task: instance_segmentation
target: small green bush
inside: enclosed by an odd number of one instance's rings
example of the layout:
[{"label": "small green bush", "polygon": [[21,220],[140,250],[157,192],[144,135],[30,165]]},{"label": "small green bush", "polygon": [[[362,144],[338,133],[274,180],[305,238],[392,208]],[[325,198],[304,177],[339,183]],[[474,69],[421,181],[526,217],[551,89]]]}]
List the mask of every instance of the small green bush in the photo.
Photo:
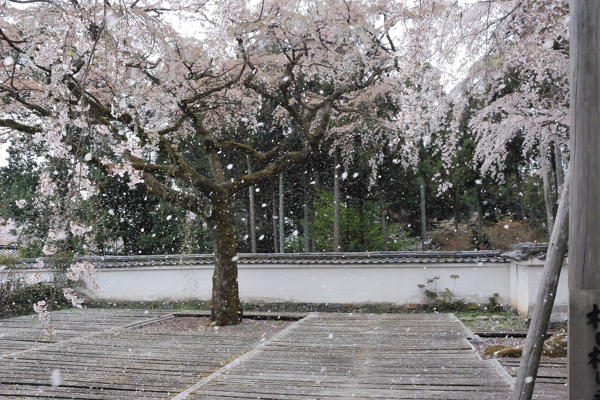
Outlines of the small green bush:
[{"label": "small green bush", "polygon": [[471,245],[473,250],[489,250],[493,249],[493,243],[489,236],[486,232],[479,230],[473,229],[469,237],[469,241]]},{"label": "small green bush", "polygon": [[68,305],[62,295],[62,291],[54,285],[41,283],[33,285],[28,285],[22,281],[12,283],[8,289],[5,286],[0,292],[0,318],[6,318],[23,315],[34,314],[33,305],[41,300],[45,300],[54,311]]}]

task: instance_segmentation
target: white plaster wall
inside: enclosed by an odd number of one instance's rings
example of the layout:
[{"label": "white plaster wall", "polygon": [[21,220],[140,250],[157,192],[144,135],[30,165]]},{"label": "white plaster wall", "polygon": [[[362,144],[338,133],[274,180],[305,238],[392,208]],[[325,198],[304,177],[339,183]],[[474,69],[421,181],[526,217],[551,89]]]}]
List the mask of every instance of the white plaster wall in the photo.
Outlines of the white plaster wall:
[{"label": "white plaster wall", "polygon": [[[523,315],[528,315],[528,311],[530,303],[531,293],[530,295],[531,286],[529,276],[528,265],[520,263],[517,263],[517,279],[516,284],[518,295],[516,307],[519,313]],[[533,265],[530,267],[534,267]]]},{"label": "white plaster wall", "polygon": [[[378,303],[383,302],[401,304],[424,302],[423,292],[417,285],[426,283],[427,279],[436,276],[441,278],[436,281],[438,293],[447,287],[454,292],[456,298],[463,298],[467,301],[486,302],[488,297],[496,292],[503,298],[508,299],[509,278],[509,264],[501,264],[483,264],[479,266],[460,264],[399,265],[379,264],[344,265],[332,264],[292,266],[267,264],[263,265],[240,266],[239,276],[240,284],[240,296],[243,302],[301,302],[324,303]],[[452,280],[449,275],[459,275],[458,279]]]},{"label": "white plaster wall", "polygon": [[[516,293],[516,300],[513,304],[517,309],[520,314],[526,316],[531,312],[537,299],[537,295],[542,277],[544,265],[544,261],[537,259],[532,259],[516,262],[511,262],[511,293]],[[554,310],[558,312],[566,312],[568,305],[568,257],[564,263],[561,272],[554,304]]]},{"label": "white plaster wall", "polygon": [[197,300],[211,300],[213,265],[200,265],[198,266],[168,266],[125,268],[115,268],[97,269],[97,281],[102,290],[94,291],[88,286],[84,284],[78,289],[82,294],[91,299],[101,301],[174,301]]},{"label": "white plaster wall", "polygon": [[517,265],[515,261],[511,261],[509,269],[510,277],[510,286],[509,290],[510,294],[509,300],[511,305],[517,308],[519,297],[518,286],[516,283],[518,280],[519,273]]},{"label": "white plaster wall", "polygon": [[[535,302],[543,268],[543,260],[532,259],[520,262],[469,264],[465,263],[395,264],[374,263],[370,264],[239,264],[239,281],[241,302],[355,303],[390,303],[399,304],[424,303],[425,299],[418,285],[435,276],[441,277],[428,289],[443,292],[446,287],[454,291],[454,299],[462,298],[469,302],[487,303],[489,297],[495,293],[499,293],[499,302],[516,307],[521,315],[528,315]],[[86,297],[92,300],[109,302],[176,301],[196,300],[205,301],[211,300],[213,266],[209,264],[118,268],[97,268],[97,280],[102,289],[94,292],[82,281],[78,290]],[[561,311],[568,305],[567,272],[566,263],[562,271],[554,308]],[[50,280],[50,270],[18,270],[18,275],[26,278],[36,272],[41,272],[45,279]],[[459,275],[457,280],[450,279],[450,275]]]},{"label": "white plaster wall", "polygon": [[5,271],[0,272],[0,283],[3,283],[10,279],[27,279],[36,273],[40,273],[42,277],[43,281],[48,282],[52,280],[53,272],[49,269],[43,268],[45,269],[12,269],[10,275]]},{"label": "white plaster wall", "polygon": [[[388,303],[403,304],[424,302],[422,291],[417,285],[436,275],[441,278],[436,282],[438,293],[447,288],[454,290],[455,298],[463,298],[467,301],[487,303],[489,296],[497,292],[503,301],[508,301],[510,284],[509,263],[486,263],[481,265],[465,264],[418,264],[414,265],[366,264],[308,264],[300,265],[278,264],[239,264],[240,297],[242,302],[295,302],[318,303]],[[212,265],[194,266],[122,268],[97,269],[97,278],[102,290],[95,292],[86,287],[81,288],[82,293],[92,299],[102,301],[157,301],[210,300],[212,284]],[[459,275],[458,279],[452,280],[449,275]]]}]

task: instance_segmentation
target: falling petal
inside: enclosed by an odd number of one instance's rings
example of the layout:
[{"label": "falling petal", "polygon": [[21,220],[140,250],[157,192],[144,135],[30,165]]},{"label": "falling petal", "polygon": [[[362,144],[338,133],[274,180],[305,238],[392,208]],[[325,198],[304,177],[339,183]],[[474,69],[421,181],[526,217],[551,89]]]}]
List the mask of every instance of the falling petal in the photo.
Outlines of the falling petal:
[{"label": "falling petal", "polygon": [[54,369],[51,374],[50,378],[51,386],[54,387],[60,386],[62,382],[61,374],[59,369]]}]

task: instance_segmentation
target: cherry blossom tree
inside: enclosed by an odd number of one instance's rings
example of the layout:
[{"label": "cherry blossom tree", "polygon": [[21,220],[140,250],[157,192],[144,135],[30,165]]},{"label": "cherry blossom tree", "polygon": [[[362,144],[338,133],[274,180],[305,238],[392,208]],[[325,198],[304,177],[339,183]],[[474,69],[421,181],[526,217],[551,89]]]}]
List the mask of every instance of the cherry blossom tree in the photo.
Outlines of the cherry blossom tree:
[{"label": "cherry blossom tree", "polygon": [[[518,144],[523,160],[530,160],[528,168],[538,169],[543,177],[549,227],[552,222],[552,203],[550,199],[549,160],[554,157],[558,191],[563,181],[562,151],[568,152],[569,119],[568,114],[568,3],[564,1],[518,1],[462,2],[441,3],[436,14],[438,24],[428,60],[443,72],[440,76],[446,87],[454,86],[446,96],[440,96],[438,89],[425,87],[425,91],[418,95],[430,103],[437,102],[439,108],[422,114],[418,119],[427,118],[437,132],[448,131],[438,137],[432,148],[432,152],[439,152],[444,166],[442,176],[449,176],[457,166],[456,155],[460,153],[464,142],[474,140],[475,146],[471,168],[480,176],[504,185],[506,173],[515,169],[506,163],[515,156],[514,149]],[[441,182],[440,191],[451,189],[450,182]],[[444,116],[451,116],[450,124]],[[520,172],[517,167],[517,183]]]},{"label": "cherry blossom tree", "polygon": [[[355,0],[331,0],[309,1],[269,0],[252,3],[239,0],[207,5],[191,1],[171,2],[163,8],[154,2],[141,0],[113,3],[90,0],[79,2],[27,2],[26,7],[10,0],[0,11],[0,97],[1,140],[20,144],[24,152],[32,144],[43,147],[45,157],[40,162],[41,174],[38,192],[40,200],[61,193],[45,250],[50,255],[67,235],[92,236],[94,231],[77,219],[73,203],[93,193],[96,174],[117,175],[128,178],[130,188],[143,183],[154,196],[203,217],[212,234],[215,258],[213,284],[212,321],[220,326],[240,323],[242,311],[238,297],[237,258],[231,215],[231,202],[234,194],[273,179],[290,164],[303,162],[329,136],[340,149],[349,138],[358,135],[364,143],[375,142],[396,129],[396,125],[372,112],[377,97],[397,92],[397,71],[401,71],[412,50],[407,41],[419,11],[400,2]],[[280,132],[280,143],[266,144],[260,139],[267,132]],[[91,268],[73,264],[70,271],[72,279]],[[247,156],[252,163],[252,173],[246,169]],[[69,292],[70,298],[75,305],[79,301]],[[262,122],[268,115],[270,124]]]},{"label": "cherry blossom tree", "polygon": [[[444,16],[449,22],[440,34],[440,54],[447,55],[446,60],[454,61],[450,55],[464,54],[468,73],[448,96],[448,103],[455,118],[451,128],[453,132],[459,133],[460,117],[468,110],[473,113],[468,125],[478,142],[474,162],[480,164],[481,173],[488,174],[499,182],[504,180],[503,170],[508,151],[508,144],[518,136],[523,138],[522,153],[527,156],[537,153],[549,159],[551,144],[558,148],[567,148],[569,122],[568,111],[569,88],[568,77],[568,1],[493,1],[472,3],[461,7],[456,6],[448,7]],[[444,153],[447,164],[451,164],[451,158],[460,139],[456,136],[447,141]]]}]

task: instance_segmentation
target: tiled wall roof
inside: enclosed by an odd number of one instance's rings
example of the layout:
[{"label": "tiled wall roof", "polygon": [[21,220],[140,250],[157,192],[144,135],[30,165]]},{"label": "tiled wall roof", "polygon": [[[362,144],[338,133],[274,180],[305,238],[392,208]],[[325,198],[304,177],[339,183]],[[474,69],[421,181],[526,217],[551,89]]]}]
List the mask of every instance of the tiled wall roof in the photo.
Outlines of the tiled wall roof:
[{"label": "tiled wall roof", "polygon": [[[267,253],[249,254],[239,253],[238,265],[251,264],[373,264],[456,263],[466,263],[505,262],[499,251],[447,251],[443,252],[429,251],[423,252],[404,251],[398,252],[346,253],[299,253],[271,254]],[[213,264],[214,260],[212,255],[208,254],[204,255],[176,255],[154,256],[117,256],[91,257],[87,258],[98,268],[117,268],[159,266],[192,265]],[[33,264],[35,259],[25,259],[26,264]]]},{"label": "tiled wall roof", "polygon": [[19,251],[17,247],[16,246],[4,245],[0,245],[0,255],[12,255],[17,256],[19,255]]}]

